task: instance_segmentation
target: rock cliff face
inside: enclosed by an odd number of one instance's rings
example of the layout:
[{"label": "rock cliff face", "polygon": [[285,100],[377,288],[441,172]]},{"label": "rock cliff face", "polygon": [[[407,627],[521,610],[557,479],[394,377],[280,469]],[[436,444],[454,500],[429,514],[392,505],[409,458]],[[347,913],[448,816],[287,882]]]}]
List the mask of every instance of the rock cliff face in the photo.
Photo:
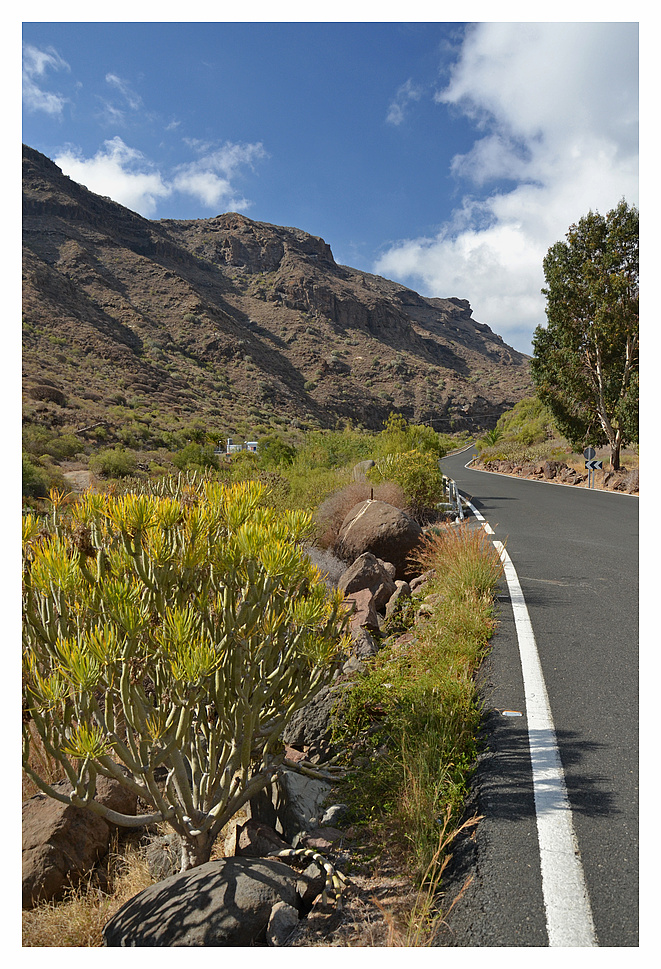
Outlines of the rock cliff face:
[{"label": "rock cliff face", "polygon": [[[529,359],[506,345],[487,325],[474,321],[467,299],[427,299],[398,283],[336,264],[327,242],[298,229],[259,223],[233,212],[202,220],[150,221],[70,180],[46,156],[23,146],[23,218],[24,286],[23,325],[24,406],[27,419],[65,426],[105,419],[112,430],[113,406],[149,411],[152,422],[201,418],[230,434],[251,425],[265,431],[289,425],[331,427],[347,419],[371,429],[379,429],[392,409],[441,431],[486,428],[530,390]],[[49,385],[62,396],[59,403],[42,392]]]}]

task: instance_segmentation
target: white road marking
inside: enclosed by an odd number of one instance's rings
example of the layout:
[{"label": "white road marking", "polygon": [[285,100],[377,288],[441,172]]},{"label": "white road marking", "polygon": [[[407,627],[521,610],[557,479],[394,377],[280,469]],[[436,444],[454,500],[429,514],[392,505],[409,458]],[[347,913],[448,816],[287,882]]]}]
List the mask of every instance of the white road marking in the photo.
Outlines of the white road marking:
[{"label": "white road marking", "polygon": [[[542,887],[550,947],[594,947],[598,946],[585,879],[572,820],[572,815],[547,692],[532,626],[516,570],[503,544],[495,539],[493,543],[501,558],[510,594],[517,634],[524,685],[527,723],[542,877]],[[495,533],[471,502],[467,501],[468,507],[489,534]]]}]

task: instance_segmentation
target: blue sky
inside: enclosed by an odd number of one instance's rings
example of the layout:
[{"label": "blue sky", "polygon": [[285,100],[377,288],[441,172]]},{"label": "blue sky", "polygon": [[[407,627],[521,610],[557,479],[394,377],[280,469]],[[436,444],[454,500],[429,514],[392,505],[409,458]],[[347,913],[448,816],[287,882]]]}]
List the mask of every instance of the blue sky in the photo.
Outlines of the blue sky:
[{"label": "blue sky", "polygon": [[567,22],[151,22],[29,22],[23,24],[23,141],[53,159],[70,177],[150,218],[202,218],[237,210],[256,220],[297,227],[325,238],[338,262],[401,281],[426,295],[469,299],[474,315],[518,349],[529,353],[532,330],[544,319],[542,259],[548,248],[591,208],[605,212],[623,198],[638,206],[638,27],[637,23]]}]

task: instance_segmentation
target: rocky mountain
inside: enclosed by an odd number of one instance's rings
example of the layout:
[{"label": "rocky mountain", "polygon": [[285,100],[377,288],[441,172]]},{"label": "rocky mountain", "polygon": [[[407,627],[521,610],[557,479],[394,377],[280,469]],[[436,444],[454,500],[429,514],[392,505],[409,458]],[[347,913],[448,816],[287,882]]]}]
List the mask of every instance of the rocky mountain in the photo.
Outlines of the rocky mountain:
[{"label": "rocky mountain", "polygon": [[23,344],[24,422],[73,431],[104,421],[104,439],[113,441],[127,425],[139,425],[146,447],[151,436],[181,422],[200,421],[226,435],[255,435],[293,427],[333,427],[346,422],[378,430],[392,410],[442,431],[488,428],[530,390],[529,358],[506,345],[488,326],[474,320],[467,299],[425,298],[400,284],[337,264],[326,241],[298,229],[264,224],[232,212],[201,220],[149,220],[71,180],[45,155],[23,146]]}]

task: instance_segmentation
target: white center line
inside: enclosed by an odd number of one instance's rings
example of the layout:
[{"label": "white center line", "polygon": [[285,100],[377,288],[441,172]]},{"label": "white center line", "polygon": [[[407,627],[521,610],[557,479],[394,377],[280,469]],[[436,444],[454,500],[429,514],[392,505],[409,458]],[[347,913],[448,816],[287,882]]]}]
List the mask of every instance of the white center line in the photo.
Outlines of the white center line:
[{"label": "white center line", "polygon": [[[510,595],[517,634],[524,685],[527,722],[543,889],[549,947],[594,947],[598,945],[565,782],[550,705],[531,622],[516,570],[503,544],[495,539],[493,543],[501,558]],[[470,501],[464,500],[487,533],[493,535],[493,530]]]}]

